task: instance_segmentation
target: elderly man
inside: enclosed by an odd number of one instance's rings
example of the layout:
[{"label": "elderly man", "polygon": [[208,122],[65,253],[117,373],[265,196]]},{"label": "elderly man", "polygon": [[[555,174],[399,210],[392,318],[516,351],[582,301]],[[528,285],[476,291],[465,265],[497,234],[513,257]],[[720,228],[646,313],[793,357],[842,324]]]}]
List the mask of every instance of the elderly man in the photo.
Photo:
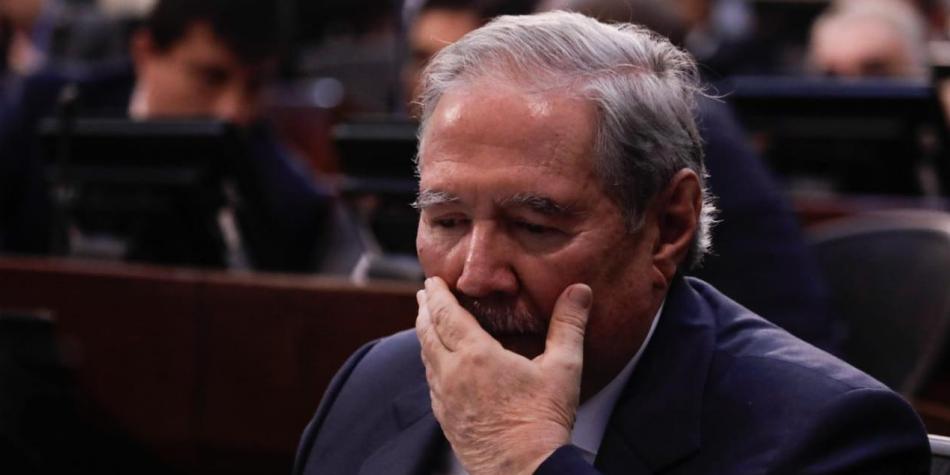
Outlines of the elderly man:
[{"label": "elderly man", "polygon": [[420,294],[416,333],[402,333],[366,345],[347,362],[328,390],[300,445],[296,473],[385,474],[666,473],[927,473],[929,455],[924,430],[910,406],[878,382],[755,316],[701,281],[681,277],[681,271],[699,261],[710,245],[707,235],[713,209],[705,192],[701,145],[692,113],[698,88],[693,60],[667,42],[633,26],[609,26],[578,14],[558,12],[526,17],[501,17],[437,54],[425,74],[422,95],[418,252],[429,279]]}]

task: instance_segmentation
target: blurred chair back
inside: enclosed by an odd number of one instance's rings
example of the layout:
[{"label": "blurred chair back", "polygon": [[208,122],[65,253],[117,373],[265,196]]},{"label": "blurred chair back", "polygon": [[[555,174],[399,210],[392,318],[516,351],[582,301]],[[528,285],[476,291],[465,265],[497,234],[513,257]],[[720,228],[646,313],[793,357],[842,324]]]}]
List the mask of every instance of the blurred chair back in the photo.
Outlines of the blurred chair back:
[{"label": "blurred chair back", "polygon": [[930,475],[950,475],[950,437],[935,435],[928,435],[933,456]]},{"label": "blurred chair back", "polygon": [[870,213],[833,221],[811,229],[809,235],[815,254],[831,288],[834,309],[845,326],[841,357],[908,397],[918,393],[944,349],[950,324],[950,214],[932,211],[903,210]]}]

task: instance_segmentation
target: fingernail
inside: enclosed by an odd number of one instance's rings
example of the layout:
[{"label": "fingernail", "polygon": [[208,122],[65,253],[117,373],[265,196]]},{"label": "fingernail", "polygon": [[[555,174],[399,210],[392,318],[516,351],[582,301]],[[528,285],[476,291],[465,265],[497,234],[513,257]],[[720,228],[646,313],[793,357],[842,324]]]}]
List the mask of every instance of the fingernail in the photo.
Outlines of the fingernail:
[{"label": "fingernail", "polygon": [[583,309],[587,309],[591,306],[592,300],[592,290],[586,285],[576,285],[571,288],[568,296],[572,303]]}]

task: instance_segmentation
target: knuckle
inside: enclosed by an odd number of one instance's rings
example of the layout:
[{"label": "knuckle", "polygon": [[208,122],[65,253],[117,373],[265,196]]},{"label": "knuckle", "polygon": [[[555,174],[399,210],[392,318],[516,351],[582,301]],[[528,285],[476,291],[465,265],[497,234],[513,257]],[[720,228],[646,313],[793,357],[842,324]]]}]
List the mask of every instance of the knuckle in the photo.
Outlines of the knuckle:
[{"label": "knuckle", "polygon": [[583,368],[583,358],[581,354],[569,353],[561,354],[553,361],[555,369],[561,372],[570,373],[579,373]]},{"label": "knuckle", "polygon": [[438,325],[444,324],[450,317],[451,312],[447,306],[443,305],[438,305],[434,308],[433,308],[431,313],[433,321]]},{"label": "knuckle", "polygon": [[576,373],[581,371],[583,366],[582,361],[577,358],[571,358],[561,363],[561,367],[563,371],[571,373]]},{"label": "knuckle", "polygon": [[467,367],[475,367],[483,365],[483,357],[472,351],[467,351],[467,352],[460,354],[460,366]]}]

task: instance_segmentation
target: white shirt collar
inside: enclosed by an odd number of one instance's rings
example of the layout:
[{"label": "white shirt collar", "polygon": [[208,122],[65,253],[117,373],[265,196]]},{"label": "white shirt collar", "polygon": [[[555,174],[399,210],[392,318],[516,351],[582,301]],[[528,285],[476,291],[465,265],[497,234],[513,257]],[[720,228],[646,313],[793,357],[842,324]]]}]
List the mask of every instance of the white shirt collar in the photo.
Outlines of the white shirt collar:
[{"label": "white shirt collar", "polygon": [[645,339],[636,353],[621,371],[611,382],[595,395],[578,407],[575,423],[571,436],[571,444],[581,449],[585,454],[585,458],[589,458],[588,462],[593,463],[601,443],[611,414],[616,403],[632,372],[652,337],[665,304],[665,299],[657,312]]}]

